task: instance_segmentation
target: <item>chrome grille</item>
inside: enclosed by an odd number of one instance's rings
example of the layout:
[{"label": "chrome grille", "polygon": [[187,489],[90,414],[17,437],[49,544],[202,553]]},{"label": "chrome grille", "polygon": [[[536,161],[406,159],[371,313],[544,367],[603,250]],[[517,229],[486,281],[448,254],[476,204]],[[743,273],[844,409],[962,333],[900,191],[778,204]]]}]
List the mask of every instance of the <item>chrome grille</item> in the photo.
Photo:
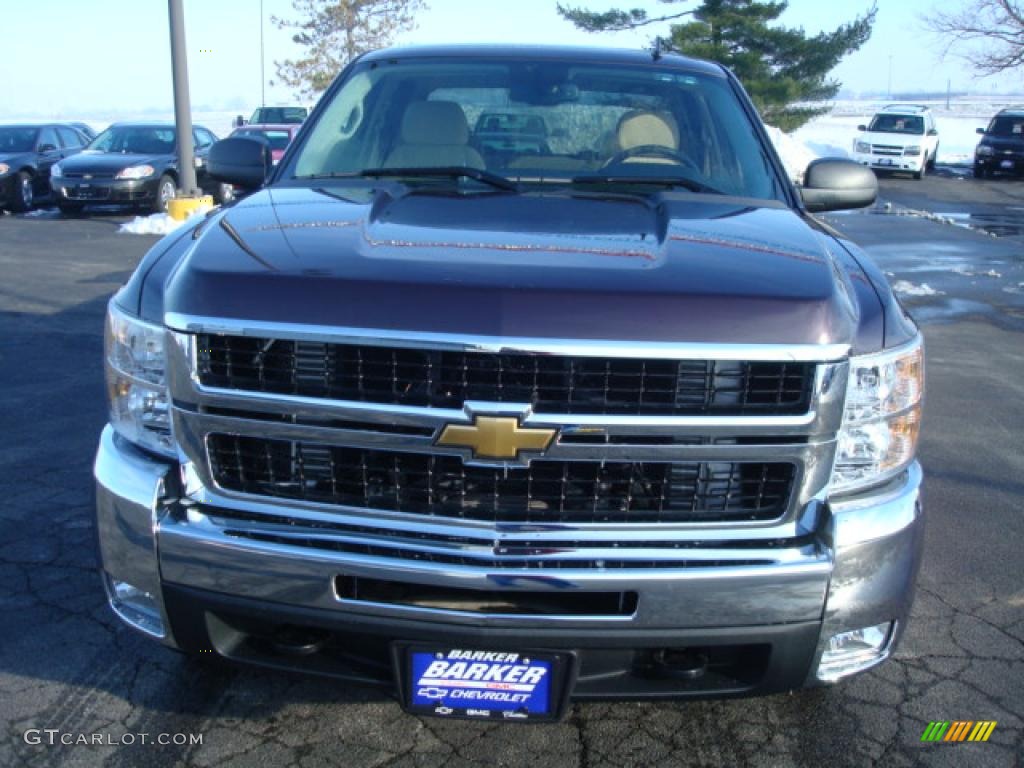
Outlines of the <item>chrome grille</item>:
[{"label": "chrome grille", "polygon": [[[755,566],[813,557],[816,543],[803,540],[829,479],[846,386],[848,346],[842,345],[716,345],[513,339],[255,324],[171,315],[167,365],[175,436],[185,454],[185,495],[223,534],[255,546],[285,545],[318,551],[350,564],[401,559],[439,567],[588,569]],[[446,424],[470,424],[481,414],[516,416],[524,427],[554,428],[559,434],[543,454],[520,462],[474,461],[465,450],[435,444]]]},{"label": "chrome grille", "polygon": [[561,414],[724,415],[803,413],[807,410],[815,369],[813,363],[644,359],[449,351],[204,334],[197,338],[197,365],[200,382],[208,387],[405,406],[461,408],[466,401],[529,404],[537,412]]},{"label": "chrome grille", "polygon": [[890,156],[901,156],[903,153],[903,146],[883,145],[875,144],[871,146],[874,154]]},{"label": "chrome grille", "polygon": [[787,508],[794,476],[794,465],[781,462],[578,462],[535,460],[527,467],[492,468],[466,465],[460,457],[318,445],[294,441],[215,434],[207,437],[212,474],[219,486],[233,491],[280,498],[438,517],[501,523],[686,523],[767,521],[778,518]]}]

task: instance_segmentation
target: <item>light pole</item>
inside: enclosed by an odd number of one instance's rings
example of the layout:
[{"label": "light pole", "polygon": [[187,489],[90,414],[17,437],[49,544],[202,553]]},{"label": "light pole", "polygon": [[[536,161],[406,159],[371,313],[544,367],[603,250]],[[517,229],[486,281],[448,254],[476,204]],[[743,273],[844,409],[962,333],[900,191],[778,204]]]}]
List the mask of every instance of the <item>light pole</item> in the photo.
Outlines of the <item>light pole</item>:
[{"label": "light pole", "polygon": [[264,23],[263,0],[260,0],[260,63],[261,85],[261,107],[265,107],[265,75],[264,68],[265,64],[264,45]]},{"label": "light pole", "polygon": [[175,115],[179,182],[179,194],[186,197],[194,196],[198,193],[194,163],[192,128],[183,6],[181,0],[168,0]]}]

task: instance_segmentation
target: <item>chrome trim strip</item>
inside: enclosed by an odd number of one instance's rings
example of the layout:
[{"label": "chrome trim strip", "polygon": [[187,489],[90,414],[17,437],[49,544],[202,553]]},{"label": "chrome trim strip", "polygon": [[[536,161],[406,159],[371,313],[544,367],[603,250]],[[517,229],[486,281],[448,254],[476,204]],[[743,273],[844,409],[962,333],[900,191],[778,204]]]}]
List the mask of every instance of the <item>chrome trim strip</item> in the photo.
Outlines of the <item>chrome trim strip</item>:
[{"label": "chrome trim strip", "polygon": [[[369,535],[386,536],[420,535],[440,539],[466,539],[469,543],[552,544],[557,546],[560,542],[589,541],[623,545],[655,539],[662,543],[700,543],[711,547],[730,542],[750,543],[794,538],[812,533],[818,510],[812,509],[807,520],[770,521],[766,523],[726,525],[718,523],[605,523],[583,524],[532,522],[503,523],[435,517],[392,511],[281,499],[265,496],[229,495],[222,491],[201,487],[188,497],[188,502],[204,506],[202,511],[189,511],[217,521],[223,528],[222,520],[211,507],[269,516],[287,517],[302,523],[331,523],[371,530]],[[185,466],[188,474],[196,472],[192,463]],[[239,524],[233,520],[230,527]]]},{"label": "chrome trim strip", "polygon": [[477,352],[636,358],[732,360],[780,362],[824,362],[837,361],[847,357],[850,349],[849,344],[793,344],[730,344],[691,342],[649,342],[602,340],[580,340],[486,336],[361,328],[348,328],[197,316],[169,312],[164,315],[165,325],[172,330],[191,334],[206,333],[379,346],[395,346],[398,341],[403,347]]}]

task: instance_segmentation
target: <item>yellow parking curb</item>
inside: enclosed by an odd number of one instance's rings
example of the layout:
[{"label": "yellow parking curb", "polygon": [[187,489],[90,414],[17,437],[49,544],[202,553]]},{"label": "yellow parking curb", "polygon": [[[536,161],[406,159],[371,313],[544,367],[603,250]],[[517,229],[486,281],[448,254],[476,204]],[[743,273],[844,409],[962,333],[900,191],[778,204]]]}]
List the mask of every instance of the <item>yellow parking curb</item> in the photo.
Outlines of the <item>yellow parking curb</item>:
[{"label": "yellow parking curb", "polygon": [[168,201],[168,205],[167,212],[170,217],[178,221],[182,221],[198,210],[211,210],[214,206],[213,196],[208,196],[190,197],[176,197]]}]

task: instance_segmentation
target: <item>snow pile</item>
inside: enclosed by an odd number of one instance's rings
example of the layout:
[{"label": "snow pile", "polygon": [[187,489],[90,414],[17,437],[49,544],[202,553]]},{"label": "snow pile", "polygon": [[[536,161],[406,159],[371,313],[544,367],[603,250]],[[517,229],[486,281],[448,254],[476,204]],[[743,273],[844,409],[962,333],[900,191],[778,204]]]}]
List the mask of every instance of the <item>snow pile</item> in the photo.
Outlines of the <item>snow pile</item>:
[{"label": "snow pile", "polygon": [[62,216],[61,212],[55,208],[38,208],[22,214],[22,217],[31,218],[61,218]]},{"label": "snow pile", "polygon": [[204,216],[211,208],[202,205],[186,219],[180,221],[174,219],[166,213],[157,213],[147,216],[136,216],[132,221],[122,224],[119,229],[119,233],[145,235],[165,235],[177,229],[196,217]]},{"label": "snow pile", "polygon": [[943,295],[944,292],[931,288],[926,282],[920,285],[916,285],[906,280],[899,280],[892,283],[892,288],[897,294],[908,296],[928,296]]},{"label": "snow pile", "polygon": [[765,128],[791,179],[799,183],[802,179],[805,170],[810,162],[816,159],[819,155],[805,143],[773,126],[766,125]]}]

